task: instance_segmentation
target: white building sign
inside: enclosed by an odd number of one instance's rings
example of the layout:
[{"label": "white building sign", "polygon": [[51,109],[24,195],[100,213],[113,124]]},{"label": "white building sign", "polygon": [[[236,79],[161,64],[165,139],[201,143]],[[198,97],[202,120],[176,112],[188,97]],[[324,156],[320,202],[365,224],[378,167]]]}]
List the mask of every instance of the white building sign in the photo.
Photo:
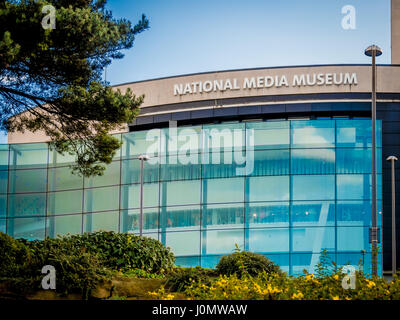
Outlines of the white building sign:
[{"label": "white building sign", "polygon": [[340,85],[358,85],[357,73],[313,73],[311,74],[297,74],[290,78],[284,75],[280,76],[272,76],[246,77],[241,82],[238,78],[219,80],[213,80],[199,81],[186,83],[174,84],[173,91],[175,96],[179,95],[180,96],[192,94],[199,94],[213,92],[219,92],[241,90],[262,89],[285,87],[325,86]]}]

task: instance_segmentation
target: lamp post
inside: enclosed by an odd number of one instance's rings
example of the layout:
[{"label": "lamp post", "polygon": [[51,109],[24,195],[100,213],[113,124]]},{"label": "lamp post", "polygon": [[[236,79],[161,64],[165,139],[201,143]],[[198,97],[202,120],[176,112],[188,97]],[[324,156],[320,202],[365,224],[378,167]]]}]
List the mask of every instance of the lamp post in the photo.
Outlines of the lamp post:
[{"label": "lamp post", "polygon": [[373,45],[368,47],[365,51],[365,55],[372,57],[372,226],[370,230],[370,240],[372,244],[372,274],[377,276],[377,244],[378,240],[377,233],[378,233],[377,226],[377,201],[376,192],[377,187],[376,164],[376,57],[382,55],[382,51],[377,45]]},{"label": "lamp post", "polygon": [[391,162],[391,172],[392,194],[392,271],[393,277],[395,276],[396,272],[396,229],[395,208],[395,163],[398,159],[397,157],[393,156],[389,156],[386,160]]},{"label": "lamp post", "polygon": [[141,155],[137,158],[140,160],[140,205],[139,224],[139,232],[140,236],[142,236],[143,230],[143,177],[144,165],[144,161],[146,161],[150,159],[150,157],[146,155]]}]

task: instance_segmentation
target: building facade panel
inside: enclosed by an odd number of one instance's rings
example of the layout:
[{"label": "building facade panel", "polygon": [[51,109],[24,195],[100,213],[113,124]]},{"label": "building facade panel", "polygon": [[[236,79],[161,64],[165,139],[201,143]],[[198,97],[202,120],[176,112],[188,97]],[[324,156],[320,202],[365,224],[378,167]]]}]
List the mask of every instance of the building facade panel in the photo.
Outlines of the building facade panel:
[{"label": "building facade panel", "polygon": [[[334,261],[355,264],[364,261],[366,269],[372,256],[367,234],[371,219],[371,121],[367,119],[333,118],[305,120],[238,121],[173,128],[158,128],[121,134],[123,146],[102,177],[83,178],[71,175],[68,165],[70,160],[51,153],[45,144],[10,145],[1,147],[0,188],[0,228],[12,236],[33,239],[101,230],[139,233],[139,219],[140,171],[138,155],[144,153],[151,154],[151,159],[145,163],[143,234],[157,239],[171,248],[177,257],[177,265],[201,265],[207,267],[215,266],[221,256],[233,252],[236,243],[241,249],[265,254],[291,274],[299,274],[305,269],[312,272],[319,259],[322,250],[326,250]],[[378,143],[378,204],[381,209],[382,147]],[[379,121],[378,130],[380,138],[381,126]],[[378,222],[382,218],[380,209]]]}]

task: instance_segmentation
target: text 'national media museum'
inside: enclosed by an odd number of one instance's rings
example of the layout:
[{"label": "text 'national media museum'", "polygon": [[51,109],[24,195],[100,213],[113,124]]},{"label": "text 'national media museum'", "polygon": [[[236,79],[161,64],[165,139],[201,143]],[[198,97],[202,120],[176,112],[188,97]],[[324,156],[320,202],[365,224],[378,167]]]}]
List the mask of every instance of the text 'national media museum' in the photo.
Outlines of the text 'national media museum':
[{"label": "text 'national media museum'", "polygon": [[[70,158],[49,150],[46,135],[38,133],[10,133],[7,145],[0,145],[0,230],[16,238],[41,239],[69,233],[73,234],[102,230],[139,233],[140,193],[140,155],[147,155],[149,159],[144,162],[143,201],[143,234],[159,240],[176,254],[176,265],[214,267],[222,255],[231,253],[237,244],[241,249],[264,254],[291,274],[299,274],[305,269],[312,272],[324,249],[336,264],[365,265],[365,270],[370,272],[371,250],[369,231],[371,224],[372,131],[371,110],[371,65],[326,65],[314,66],[263,68],[193,74],[125,84],[116,87],[123,91],[129,87],[137,95],[146,95],[138,118],[117,135],[124,144],[103,176],[85,179],[70,173]],[[380,273],[391,268],[391,166],[385,159],[390,155],[400,157],[400,5],[392,2],[392,65],[377,65],[377,214],[380,233],[378,264]]]}]

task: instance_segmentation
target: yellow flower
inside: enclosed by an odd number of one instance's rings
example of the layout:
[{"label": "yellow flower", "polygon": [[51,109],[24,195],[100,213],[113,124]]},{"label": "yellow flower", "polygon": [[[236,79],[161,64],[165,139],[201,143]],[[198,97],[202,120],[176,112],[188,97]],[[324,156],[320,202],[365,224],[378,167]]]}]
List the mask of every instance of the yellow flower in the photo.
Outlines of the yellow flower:
[{"label": "yellow flower", "polygon": [[332,277],[336,280],[339,280],[339,276],[336,274]]},{"label": "yellow flower", "polygon": [[300,292],[298,293],[296,293],[292,295],[292,299],[301,299],[305,296]]},{"label": "yellow flower", "polygon": [[332,299],[335,300],[340,300],[339,296],[332,296]]},{"label": "yellow flower", "polygon": [[366,279],[367,283],[367,287],[370,288],[375,287],[376,286],[375,282],[367,280]]}]

